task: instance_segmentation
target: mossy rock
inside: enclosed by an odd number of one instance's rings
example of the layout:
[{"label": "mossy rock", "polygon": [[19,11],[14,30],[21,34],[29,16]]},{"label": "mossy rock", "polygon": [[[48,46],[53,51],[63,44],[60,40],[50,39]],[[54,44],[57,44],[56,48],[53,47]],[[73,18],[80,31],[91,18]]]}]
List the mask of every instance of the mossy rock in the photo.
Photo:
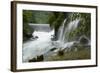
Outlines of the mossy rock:
[{"label": "mossy rock", "polygon": [[64,54],[64,52],[65,51],[62,50],[58,51],[58,55],[61,56],[65,55]]}]

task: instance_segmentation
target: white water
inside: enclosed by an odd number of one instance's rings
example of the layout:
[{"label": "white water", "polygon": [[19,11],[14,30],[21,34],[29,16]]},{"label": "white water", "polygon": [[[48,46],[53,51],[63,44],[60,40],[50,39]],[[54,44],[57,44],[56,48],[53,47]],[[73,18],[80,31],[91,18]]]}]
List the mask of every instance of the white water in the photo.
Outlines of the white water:
[{"label": "white water", "polygon": [[67,19],[65,19],[62,25],[59,30],[60,34],[58,32],[59,36],[59,37],[57,41],[55,42],[58,44],[57,48],[62,48],[63,49],[67,47],[69,48],[70,47],[76,42],[78,41],[74,41],[68,42],[68,39],[70,39],[68,35],[69,35],[69,33],[77,28],[79,23],[80,19],[77,19],[71,22],[66,26],[65,27],[65,22],[66,24]]},{"label": "white water", "polygon": [[[77,28],[80,20],[81,19],[77,19],[71,22],[66,26],[65,25],[66,19],[65,19],[61,27],[60,28],[59,32],[60,30],[60,32],[58,40],[65,43],[66,41],[67,43],[69,38],[68,35],[69,33]],[[66,36],[67,36],[67,37],[66,38]]]},{"label": "white water", "polygon": [[[64,32],[65,24],[67,19],[65,19],[62,24],[62,26],[60,26],[58,36],[58,40],[63,41],[64,37],[63,38]],[[59,33],[60,33],[60,34],[59,35]]]},{"label": "white water", "polygon": [[65,43],[65,35],[67,35],[67,39],[69,39],[68,35],[69,31],[70,33],[71,31],[76,29],[80,20],[78,19],[75,20],[69,23],[68,26],[65,27],[66,18],[62,24],[63,25],[59,28],[59,32],[60,32],[58,36],[60,38],[56,41],[52,41],[51,39],[53,34],[54,36],[54,30],[50,31],[50,32],[36,31],[32,34],[35,36],[38,36],[38,38],[33,40],[31,40],[23,44],[23,62],[28,62],[28,60],[43,54],[47,53],[50,49],[55,48],[59,48],[57,50],[66,48],[67,47],[71,47],[74,43],[75,41],[70,42],[66,41]]},{"label": "white water", "polygon": [[52,46],[53,48],[51,41],[51,35],[55,34],[54,33],[53,29],[52,31],[48,33],[49,32],[43,32],[37,31],[33,33],[35,35],[33,36],[38,36],[38,39],[31,41],[29,41],[23,44],[23,60],[24,62],[27,61],[32,58],[38,56],[47,52],[51,49]]}]

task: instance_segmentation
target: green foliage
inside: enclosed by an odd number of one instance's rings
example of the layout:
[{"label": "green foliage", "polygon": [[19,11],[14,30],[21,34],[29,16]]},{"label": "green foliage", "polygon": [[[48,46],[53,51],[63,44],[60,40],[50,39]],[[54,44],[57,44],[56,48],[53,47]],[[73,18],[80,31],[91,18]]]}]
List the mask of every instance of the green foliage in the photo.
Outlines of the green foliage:
[{"label": "green foliage", "polygon": [[52,12],[48,12],[40,11],[35,11],[33,12],[35,17],[36,23],[41,24],[48,24],[49,20],[52,15]]},{"label": "green foliage", "polygon": [[58,15],[56,21],[54,21],[52,25],[56,28],[54,29],[58,29],[61,25],[65,18],[64,17],[64,13],[60,12],[62,13],[58,13]]},{"label": "green foliage", "polygon": [[23,22],[26,23],[30,23],[28,22],[33,23],[35,22],[33,12],[28,10],[23,10]]},{"label": "green foliage", "polygon": [[90,38],[91,32],[91,14],[89,13],[70,13],[69,17],[67,18],[69,18],[69,22],[72,21],[76,19],[80,19],[79,27],[71,32],[70,31],[69,36],[71,40],[82,35],[86,35],[89,39]]},{"label": "green foliage", "polygon": [[[30,23],[43,24],[50,24],[50,27],[54,29],[55,31],[55,36],[57,36],[58,30],[59,28],[62,24],[65,18],[67,18],[66,24],[64,25],[68,26],[66,25],[76,19],[80,19],[79,27],[71,32],[69,34],[70,39],[73,39],[77,37],[78,36],[85,35],[90,38],[91,32],[91,14],[89,13],[85,13],[71,12],[65,12],[67,13],[63,12],[57,12],[43,11],[37,11],[27,10],[23,10],[23,35],[25,35],[33,32],[29,26],[28,24]],[[26,36],[23,36],[23,39],[25,37],[26,39]]]},{"label": "green foliage", "polygon": [[[63,12],[57,12],[43,11],[37,11],[27,10],[23,10],[23,34],[25,34],[25,35],[32,32],[28,24],[30,23],[43,24],[50,24],[50,27],[54,29],[55,29],[55,32],[56,30],[55,36],[58,36],[56,35],[58,31],[58,30],[65,18],[65,13]],[[22,36],[25,37],[27,36]]]},{"label": "green foliage", "polygon": [[55,12],[54,15],[55,16],[52,20],[51,26],[54,28],[55,32],[55,39],[57,40],[58,39],[57,36],[59,27],[61,26],[65,18],[65,13],[61,12],[57,13],[59,12]]},{"label": "green foliage", "polygon": [[31,35],[32,31],[28,24],[30,22],[33,22],[35,20],[32,21],[32,16],[33,18],[32,13],[32,11],[24,10],[23,11],[23,41],[27,40],[29,35]]}]

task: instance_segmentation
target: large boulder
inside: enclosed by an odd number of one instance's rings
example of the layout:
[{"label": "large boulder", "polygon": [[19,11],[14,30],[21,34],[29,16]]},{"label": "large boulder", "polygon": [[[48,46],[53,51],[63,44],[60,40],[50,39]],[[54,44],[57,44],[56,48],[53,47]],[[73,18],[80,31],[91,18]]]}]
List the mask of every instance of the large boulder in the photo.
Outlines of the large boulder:
[{"label": "large boulder", "polygon": [[59,56],[63,56],[64,54],[64,50],[59,50],[58,53]]},{"label": "large boulder", "polygon": [[54,48],[50,49],[50,51],[53,51],[57,49],[58,48]]},{"label": "large boulder", "polygon": [[39,61],[43,61],[44,60],[44,56],[42,55],[38,56],[37,55],[37,59],[38,63]]},{"label": "large boulder", "polygon": [[29,62],[37,62],[37,59],[35,58],[33,58],[28,61]]},{"label": "large boulder", "polygon": [[79,39],[79,43],[85,45],[89,43],[89,39],[85,36],[81,36]]},{"label": "large boulder", "polygon": [[36,57],[38,58],[33,58],[28,61],[29,62],[39,62],[44,60],[44,56],[42,55],[38,56]]}]

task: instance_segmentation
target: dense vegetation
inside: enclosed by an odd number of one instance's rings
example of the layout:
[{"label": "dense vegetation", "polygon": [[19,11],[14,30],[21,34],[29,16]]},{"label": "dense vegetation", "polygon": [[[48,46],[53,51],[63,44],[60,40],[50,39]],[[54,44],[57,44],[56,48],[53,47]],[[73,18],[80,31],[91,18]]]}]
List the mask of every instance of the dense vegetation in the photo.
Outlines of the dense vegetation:
[{"label": "dense vegetation", "polygon": [[[67,19],[65,23],[65,27],[67,27],[69,23],[77,19],[79,19],[80,20],[77,29],[73,30],[72,31],[65,34],[65,39],[69,39],[66,41],[73,41],[78,39],[82,36],[83,36],[83,35],[87,37],[85,38],[85,37],[80,40],[79,41],[81,42],[77,44],[77,43],[70,47],[71,48],[67,47],[64,49],[69,49],[69,51],[61,50],[60,49],[57,53],[57,55],[53,55],[53,54],[47,56],[47,60],[45,61],[64,60],[69,60],[84,59],[90,59],[91,55],[91,45],[87,46],[83,46],[84,42],[86,45],[89,41],[88,42],[87,38],[90,40],[91,40],[91,15],[90,13],[86,13],[72,12],[60,12],[44,11],[37,11],[27,10],[23,10],[23,41],[26,41],[32,37],[33,37],[32,34],[34,31],[34,29],[29,26],[29,23],[42,24],[49,24],[51,29],[54,29],[55,30],[54,37],[53,39],[56,40],[58,40],[58,34],[60,34],[59,31],[59,27],[62,26],[62,22],[63,23],[65,19]],[[34,62],[32,61],[36,62],[43,61],[44,57],[42,53],[40,56],[37,56],[37,59],[33,58],[28,61],[30,62]],[[58,48],[55,47],[50,49],[52,50],[50,51],[53,51]]]},{"label": "dense vegetation", "polygon": [[76,19],[80,19],[80,23],[79,27],[75,30],[69,33],[69,36],[71,40],[75,38],[77,38],[77,36],[85,35],[86,36],[90,39],[91,31],[90,32],[91,28],[91,14],[89,13],[85,13],[71,12],[65,12],[67,13],[63,12],[57,12],[43,11],[37,11],[27,10],[23,10],[23,41],[27,40],[28,38],[32,37],[32,33],[33,31],[29,25],[27,24],[31,23],[44,24],[50,24],[52,30],[53,28],[55,31],[55,39],[57,39],[57,35],[59,27],[60,27],[63,22],[65,18],[67,18],[66,25],[70,22]]},{"label": "dense vegetation", "polygon": [[90,34],[91,36],[91,17],[90,13],[70,13],[68,18],[68,22],[72,21],[76,19],[80,19],[80,23],[78,28],[70,33],[69,36],[70,37],[75,38],[76,36],[79,37],[83,35],[87,36],[90,40],[91,39]]}]

